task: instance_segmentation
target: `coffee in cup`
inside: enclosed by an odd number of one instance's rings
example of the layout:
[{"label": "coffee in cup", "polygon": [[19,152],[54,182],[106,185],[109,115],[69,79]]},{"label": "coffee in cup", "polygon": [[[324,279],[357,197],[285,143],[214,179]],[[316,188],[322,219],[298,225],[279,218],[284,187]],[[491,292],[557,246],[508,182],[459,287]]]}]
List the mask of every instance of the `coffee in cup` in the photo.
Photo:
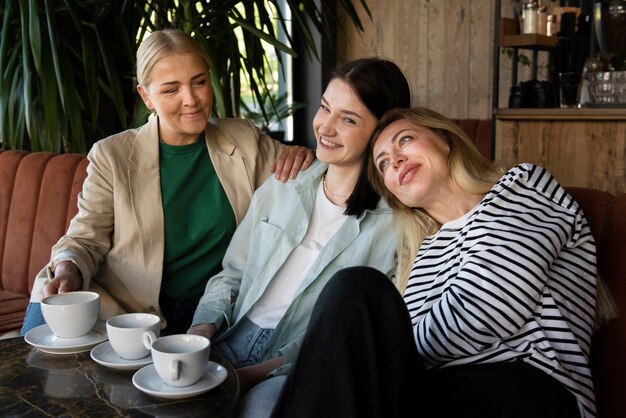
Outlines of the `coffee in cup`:
[{"label": "coffee in cup", "polygon": [[107,320],[106,326],[109,342],[114,351],[123,359],[134,360],[144,358],[150,354],[150,350],[144,345],[143,336],[144,332],[151,331],[157,337],[160,333],[160,317],[156,315],[148,313],[129,313],[115,316]]},{"label": "coffee in cup", "polygon": [[74,338],[82,336],[90,332],[93,328],[98,318],[100,305],[100,297],[98,293],[87,291],[76,291],[74,292],[62,293],[49,296],[41,300],[41,308],[43,316],[49,328],[57,337],[66,338]]},{"label": "coffee in cup", "polygon": [[156,335],[150,331],[143,334],[144,345],[151,350],[153,363],[157,373],[167,385],[175,387],[182,387],[189,386],[195,383],[200,379],[207,369],[210,351],[210,340],[203,336],[188,334],[178,334],[162,337],[157,339]]}]

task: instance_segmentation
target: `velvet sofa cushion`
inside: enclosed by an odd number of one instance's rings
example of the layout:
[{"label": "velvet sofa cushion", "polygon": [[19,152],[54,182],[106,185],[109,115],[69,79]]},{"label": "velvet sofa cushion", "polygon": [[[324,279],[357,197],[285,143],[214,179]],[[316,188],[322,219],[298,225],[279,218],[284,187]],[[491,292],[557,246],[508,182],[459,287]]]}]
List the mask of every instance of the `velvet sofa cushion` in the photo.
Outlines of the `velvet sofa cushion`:
[{"label": "velvet sofa cushion", "polygon": [[626,363],[624,359],[626,351],[626,319],[623,315],[626,310],[626,194],[615,196],[609,193],[592,189],[571,187],[568,191],[580,205],[587,218],[596,241],[598,258],[598,272],[607,285],[617,305],[619,316],[602,326],[594,335],[592,341],[591,363],[596,395],[598,418],[622,418],[626,407],[624,393],[626,386]]},{"label": "velvet sofa cushion", "polygon": [[624,361],[626,354],[626,194],[622,194],[613,199],[607,214],[607,219],[603,233],[599,263],[599,268],[602,276],[606,282],[616,303],[619,316],[608,323],[594,336],[592,348],[592,364],[596,389],[599,418],[612,417],[623,417],[626,410],[626,361]]},{"label": "velvet sofa cushion", "polygon": [[492,160],[492,133],[493,131],[492,120],[484,119],[452,119],[469,137],[474,143],[483,156],[488,159]]},{"label": "velvet sofa cushion", "polygon": [[25,311],[29,301],[29,296],[21,295],[4,290],[0,290],[0,334],[21,328],[23,322]]},{"label": "velvet sofa cushion", "polygon": [[71,219],[77,211],[77,197],[86,176],[87,159],[83,155],[73,154],[57,154],[41,152],[30,153],[18,151],[0,151],[0,305],[0,333],[21,327],[25,310],[35,276],[48,262],[52,245],[65,233]]}]

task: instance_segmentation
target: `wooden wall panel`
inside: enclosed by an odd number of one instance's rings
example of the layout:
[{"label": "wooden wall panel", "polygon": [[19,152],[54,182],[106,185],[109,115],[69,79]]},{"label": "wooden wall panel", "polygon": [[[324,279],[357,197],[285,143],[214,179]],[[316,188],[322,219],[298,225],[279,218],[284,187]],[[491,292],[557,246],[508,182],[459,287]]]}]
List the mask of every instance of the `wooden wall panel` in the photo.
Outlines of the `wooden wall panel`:
[{"label": "wooden wall panel", "polygon": [[426,0],[366,0],[372,14],[372,21],[358,5],[359,14],[364,22],[365,31],[361,33],[352,28],[343,12],[339,12],[340,18],[346,28],[346,32],[338,32],[338,61],[341,62],[365,56],[378,55],[395,61],[405,72],[412,88],[413,104],[432,108],[454,118],[490,118],[492,35],[492,0],[471,1],[459,0],[438,1]]},{"label": "wooden wall panel", "polygon": [[520,162],[529,162],[545,167],[565,186],[589,187],[616,193],[626,193],[626,121],[599,120],[498,120],[496,126],[496,160],[508,168]]},{"label": "wooden wall panel", "polygon": [[[468,107],[467,112],[464,118],[481,119],[490,118],[491,112],[491,86],[492,70],[490,65],[492,57],[493,24],[486,25],[486,22],[491,22],[493,13],[493,1],[468,1],[467,4],[470,9],[469,26],[469,38],[475,40],[469,44],[470,51],[468,67]],[[485,30],[485,26],[488,26],[489,30]],[[485,95],[485,89],[489,91]]]},{"label": "wooden wall panel", "polygon": [[[408,67],[407,75],[412,85],[418,87],[413,89],[413,104],[418,105],[427,106],[427,99],[419,99],[425,96],[418,94],[421,92],[427,92],[428,84],[428,44],[429,40],[428,35],[428,23],[429,23],[427,3],[420,1],[416,1],[417,6],[417,15],[405,15],[404,18],[411,21],[414,33],[418,40],[417,44],[411,46],[412,53],[418,55],[418,62],[416,67]],[[402,66],[405,63],[401,60],[397,63]]]},{"label": "wooden wall panel", "polygon": [[[358,3],[357,10],[364,23],[365,31],[361,33],[354,29],[343,10],[339,10],[340,20],[346,28],[345,32],[338,31],[338,61],[342,62],[361,57],[375,55],[393,60],[404,70],[411,85],[414,105],[430,107],[451,117],[461,119],[466,118],[491,119],[491,89],[494,26],[493,17],[495,12],[493,0],[449,0],[445,1],[427,0],[366,0],[373,16],[371,21]],[[499,107],[507,107],[511,81],[511,60],[506,54],[500,54]],[[544,52],[539,52],[539,78],[545,80],[548,55]],[[531,74],[529,66],[518,65],[518,81],[528,80]],[[501,16],[512,17],[513,13],[511,1],[501,1]],[[531,57],[531,51],[520,50],[520,54]]]},{"label": "wooden wall panel", "polygon": [[[459,115],[460,118],[465,118],[468,108],[469,67],[470,53],[469,18],[469,2],[461,0],[454,0],[443,2],[435,2],[442,6],[442,20],[435,22],[436,26],[441,29],[431,43],[439,53],[436,55],[440,58],[430,70],[434,73],[443,74],[443,79],[438,80],[443,87],[443,94],[433,98],[435,103],[447,103],[446,98],[455,98],[444,108],[436,109],[444,113]],[[448,21],[457,23],[452,27],[448,25]],[[444,71],[435,71],[441,67]]]},{"label": "wooden wall panel", "polygon": [[[429,2],[428,6],[425,10],[428,18],[428,25],[425,33],[421,27],[420,30],[427,38],[427,87],[426,92],[415,91],[416,104],[426,106],[431,105],[435,110],[442,111],[441,107],[446,101],[444,97],[445,86],[443,85],[446,81],[445,74],[449,70],[443,57],[445,53],[446,49],[454,47],[448,43],[451,37],[447,37],[447,30],[448,26],[445,20],[445,10],[447,2]],[[451,103],[452,102],[448,102],[448,107]]]}]

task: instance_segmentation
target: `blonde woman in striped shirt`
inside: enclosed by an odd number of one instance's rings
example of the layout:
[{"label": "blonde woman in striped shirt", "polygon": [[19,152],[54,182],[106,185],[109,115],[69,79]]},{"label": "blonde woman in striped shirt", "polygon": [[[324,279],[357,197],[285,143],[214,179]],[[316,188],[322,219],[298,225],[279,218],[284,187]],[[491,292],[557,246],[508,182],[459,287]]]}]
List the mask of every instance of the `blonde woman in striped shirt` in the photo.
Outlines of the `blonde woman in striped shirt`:
[{"label": "blonde woman in striped shirt", "polygon": [[[402,308],[382,275],[368,267],[341,271],[321,294],[294,372],[287,384],[275,416],[287,416],[295,410],[313,411],[335,417],[408,417],[587,418],[595,416],[594,390],[589,364],[590,346],[594,323],[597,289],[595,243],[581,208],[544,168],[522,163],[506,172],[481,156],[466,135],[452,121],[428,109],[416,108],[392,111],[382,119],[370,143],[370,180],[396,212],[400,251],[396,285],[405,300]],[[340,381],[344,388],[315,387],[315,381]],[[323,368],[320,362],[343,365]]]}]

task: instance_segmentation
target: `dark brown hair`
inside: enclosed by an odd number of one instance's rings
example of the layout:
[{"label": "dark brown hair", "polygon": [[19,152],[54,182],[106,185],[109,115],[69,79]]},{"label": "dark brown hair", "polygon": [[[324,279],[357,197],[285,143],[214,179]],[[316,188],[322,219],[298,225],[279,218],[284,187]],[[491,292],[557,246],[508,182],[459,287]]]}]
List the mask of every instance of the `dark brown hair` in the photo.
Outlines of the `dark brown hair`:
[{"label": "dark brown hair", "polygon": [[[339,79],[347,83],[365,106],[378,120],[388,111],[395,108],[407,108],[411,106],[410,89],[409,84],[401,69],[393,62],[382,58],[370,57],[355,60],[338,66],[330,73],[330,80]],[[374,190],[367,177],[367,165],[364,161],[361,166],[356,185],[352,193],[348,199],[345,214],[359,216],[366,210],[375,208],[381,198]]]}]

